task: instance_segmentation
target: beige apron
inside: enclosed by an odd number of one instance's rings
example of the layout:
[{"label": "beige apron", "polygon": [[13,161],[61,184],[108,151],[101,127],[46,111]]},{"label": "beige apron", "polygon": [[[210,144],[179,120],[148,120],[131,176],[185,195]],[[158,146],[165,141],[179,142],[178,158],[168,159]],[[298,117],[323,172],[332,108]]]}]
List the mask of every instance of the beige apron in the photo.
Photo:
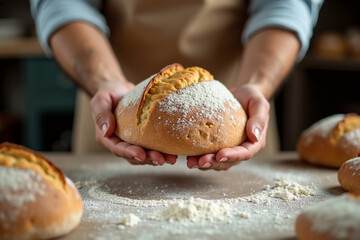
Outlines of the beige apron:
[{"label": "beige apron", "polygon": [[[127,0],[109,0],[104,3],[104,13],[111,32],[110,41],[124,73],[127,79],[132,82],[137,83],[160,70],[164,66],[177,62],[186,67],[193,66],[200,66],[208,70],[213,74],[215,79],[222,81],[225,85],[230,86],[235,77],[241,54],[241,34],[246,17],[246,1],[238,0]],[[75,118],[73,146],[74,153],[82,153],[92,151],[98,151],[101,146],[95,142],[94,124],[91,117],[89,99],[84,92],[78,93]],[[274,135],[267,142],[267,154],[273,153],[278,149],[278,145],[275,122],[271,121],[269,136]]]}]

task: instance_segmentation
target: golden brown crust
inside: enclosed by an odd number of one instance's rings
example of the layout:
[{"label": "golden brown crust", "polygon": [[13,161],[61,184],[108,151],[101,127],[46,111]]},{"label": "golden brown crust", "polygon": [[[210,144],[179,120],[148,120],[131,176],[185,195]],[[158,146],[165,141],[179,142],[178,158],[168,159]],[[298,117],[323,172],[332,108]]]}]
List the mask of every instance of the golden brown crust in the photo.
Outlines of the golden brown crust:
[{"label": "golden brown crust", "polygon": [[51,238],[63,235],[69,232],[79,224],[81,219],[83,208],[81,197],[71,180],[65,177],[59,169],[42,155],[22,146],[8,143],[4,143],[0,145],[0,174],[2,190],[0,196],[0,239],[44,239]]},{"label": "golden brown crust", "polygon": [[360,117],[356,114],[349,114],[345,115],[334,115],[324,119],[316,123],[302,133],[297,143],[297,151],[302,159],[313,164],[339,168],[344,162],[357,156],[360,152],[360,128]]},{"label": "golden brown crust", "polygon": [[[129,143],[165,153],[177,155],[199,155],[216,152],[223,148],[237,146],[246,139],[245,128],[247,116],[242,107],[227,89],[217,81],[213,79],[212,75],[200,67],[184,68],[177,63],[164,68],[160,73],[136,86],[117,106],[115,112],[117,123],[116,134],[123,140]],[[145,112],[144,117],[138,117],[143,108]],[[128,97],[133,94],[138,94],[138,97]],[[206,96],[205,92],[211,96]]]},{"label": "golden brown crust", "polygon": [[360,157],[358,157],[349,160],[342,164],[338,172],[338,180],[341,186],[346,190],[352,193],[356,194],[360,194]]},{"label": "golden brown crust", "polygon": [[6,142],[0,143],[0,165],[11,167],[15,167],[27,169],[31,168],[37,172],[45,177],[53,178],[55,182],[59,181],[63,188],[64,188],[66,184],[64,175],[63,175],[62,171],[58,168],[44,156],[23,146],[10,143]]}]

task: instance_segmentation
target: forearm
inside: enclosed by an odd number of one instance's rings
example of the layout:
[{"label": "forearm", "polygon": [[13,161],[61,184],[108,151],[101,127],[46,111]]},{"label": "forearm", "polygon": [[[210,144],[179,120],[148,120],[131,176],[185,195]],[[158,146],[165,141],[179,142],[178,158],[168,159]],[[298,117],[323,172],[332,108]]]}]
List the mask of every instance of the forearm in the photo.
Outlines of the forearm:
[{"label": "forearm", "polygon": [[288,30],[273,28],[269,28],[260,31],[251,37],[245,47],[234,87],[237,88],[248,83],[256,85],[261,91],[268,100],[273,94],[291,69],[296,59],[300,47],[300,43],[296,35]]},{"label": "forearm", "polygon": [[94,95],[103,84],[110,81],[121,81],[126,82],[125,78],[117,60],[108,41],[104,35],[94,27],[84,22],[74,22],[64,26],[55,32],[50,39],[50,45],[56,59],[63,69],[85,90],[91,95]]}]

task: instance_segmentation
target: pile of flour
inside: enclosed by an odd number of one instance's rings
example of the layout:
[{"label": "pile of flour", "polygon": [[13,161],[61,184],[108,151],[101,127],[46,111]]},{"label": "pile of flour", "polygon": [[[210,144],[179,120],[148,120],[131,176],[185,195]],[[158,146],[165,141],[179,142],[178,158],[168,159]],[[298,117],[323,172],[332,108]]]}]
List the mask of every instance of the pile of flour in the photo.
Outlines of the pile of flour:
[{"label": "pile of flour", "polygon": [[293,200],[297,200],[304,197],[315,196],[316,194],[316,189],[311,186],[304,186],[297,183],[293,181],[285,180],[276,181],[274,187],[270,187],[269,185],[265,185],[263,191],[257,193],[257,194],[246,197],[241,198],[240,200],[246,201],[254,203],[269,203],[271,198],[276,198],[288,201]]},{"label": "pile of flour", "polygon": [[[132,227],[136,225],[141,221],[139,217],[133,214],[129,214],[121,218],[120,223],[123,226],[127,226]],[[120,225],[119,228],[121,228]]]},{"label": "pile of flour", "polygon": [[200,198],[191,198],[187,200],[180,199],[173,203],[172,203],[164,210],[148,217],[148,219],[154,220],[174,222],[174,221],[186,223],[187,222],[215,221],[216,220],[224,220],[226,217],[231,215],[231,207],[226,203],[219,201],[202,199]]},{"label": "pile of flour", "polygon": [[281,180],[283,181],[279,181],[275,182],[275,186],[271,189],[268,190],[270,190],[268,194],[269,197],[279,198],[285,200],[296,200],[301,197],[313,196],[316,194],[316,190],[313,187],[309,186],[303,186],[295,182],[293,182],[286,180]]}]

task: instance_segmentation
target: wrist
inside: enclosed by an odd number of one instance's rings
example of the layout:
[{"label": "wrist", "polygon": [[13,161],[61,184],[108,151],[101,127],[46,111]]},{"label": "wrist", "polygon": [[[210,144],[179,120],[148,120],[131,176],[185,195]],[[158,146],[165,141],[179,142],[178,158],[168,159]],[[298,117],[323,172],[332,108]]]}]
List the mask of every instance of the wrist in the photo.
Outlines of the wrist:
[{"label": "wrist", "polygon": [[237,81],[235,86],[233,88],[238,89],[244,86],[250,86],[255,88],[259,90],[266,99],[269,100],[277,87],[276,80],[275,82],[274,76],[269,75],[271,74],[267,74],[263,71],[259,70],[254,72],[249,76],[248,76],[246,80],[245,79]]},{"label": "wrist", "polygon": [[92,96],[96,94],[99,90],[109,85],[111,85],[115,83],[120,83],[127,84],[128,82],[122,72],[120,71],[110,72],[112,71],[104,70],[107,68],[103,68],[105,69],[100,71],[95,69],[93,71],[89,71],[85,74],[82,75],[82,81],[79,82],[85,83],[84,84],[83,88]]},{"label": "wrist", "polygon": [[252,76],[251,75],[247,83],[249,85],[251,85],[255,87],[260,90],[260,91],[264,96],[266,99],[270,99],[274,92],[274,91],[277,87],[275,76],[272,75],[263,71],[260,70],[255,72],[254,73]]}]

